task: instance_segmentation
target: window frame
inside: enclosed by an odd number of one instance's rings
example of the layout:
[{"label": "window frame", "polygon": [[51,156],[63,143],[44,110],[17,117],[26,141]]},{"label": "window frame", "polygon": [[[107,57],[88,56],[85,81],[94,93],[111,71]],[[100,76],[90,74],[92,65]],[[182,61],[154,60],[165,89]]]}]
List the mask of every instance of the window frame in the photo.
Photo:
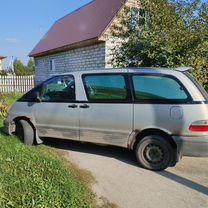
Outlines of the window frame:
[{"label": "window frame", "polygon": [[[87,102],[90,103],[119,103],[128,104],[133,102],[132,97],[131,89],[129,81],[128,73],[88,73],[86,74],[82,74],[82,80],[85,91],[85,93],[87,98]],[[110,100],[106,99],[102,99],[104,100],[98,99],[92,100],[90,99],[85,78],[88,76],[111,76],[109,75],[115,76],[115,75],[119,76],[123,76],[126,86],[127,95],[126,99],[123,100],[115,99]]]},{"label": "window frame", "polygon": [[193,76],[192,74],[188,72],[184,72],[183,75],[184,73],[186,77],[195,85],[202,95],[204,98],[206,103],[207,101],[208,103],[208,91],[206,91],[206,89],[202,86],[201,85]]},{"label": "window frame", "polygon": [[[134,103],[143,104],[190,104],[194,103],[193,99],[187,89],[180,80],[176,77],[172,75],[161,74],[151,73],[131,73],[130,76],[131,90],[132,88],[133,101]],[[162,77],[166,77],[171,79],[175,81],[183,88],[185,93],[186,93],[187,97],[187,99],[163,99],[159,100],[151,99],[138,100],[136,97],[136,94],[134,86],[133,77],[136,76],[144,76],[151,77],[149,76]]]},{"label": "window frame", "polygon": [[[38,102],[33,99],[27,99],[26,97],[33,93],[37,91],[39,91],[40,95],[41,103],[75,103],[77,101],[76,84],[75,78],[74,75],[70,74],[68,76],[68,74],[66,75],[57,75],[50,78],[46,80],[32,89],[24,95],[22,95],[24,96],[17,101],[22,102]],[[75,99],[73,100],[67,100],[51,101],[46,101],[42,100],[43,94],[43,88],[45,84],[53,79],[57,78],[58,77],[71,77],[73,78],[75,83],[74,83]]]}]

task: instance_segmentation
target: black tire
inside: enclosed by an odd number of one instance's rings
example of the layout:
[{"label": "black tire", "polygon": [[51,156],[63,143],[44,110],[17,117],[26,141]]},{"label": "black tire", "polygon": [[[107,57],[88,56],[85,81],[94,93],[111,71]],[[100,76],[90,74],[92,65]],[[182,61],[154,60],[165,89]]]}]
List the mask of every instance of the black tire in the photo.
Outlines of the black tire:
[{"label": "black tire", "polygon": [[156,171],[160,171],[165,169],[170,166],[173,160],[174,155],[174,151],[171,145],[167,142],[167,138],[165,138],[159,135],[148,135],[150,136],[146,136],[138,142],[138,143],[135,150],[136,154],[136,158],[143,168]]},{"label": "black tire", "polygon": [[34,141],[34,131],[32,127],[28,122],[24,120],[21,120],[17,123],[16,130],[17,135],[24,144],[29,145],[33,145]]}]

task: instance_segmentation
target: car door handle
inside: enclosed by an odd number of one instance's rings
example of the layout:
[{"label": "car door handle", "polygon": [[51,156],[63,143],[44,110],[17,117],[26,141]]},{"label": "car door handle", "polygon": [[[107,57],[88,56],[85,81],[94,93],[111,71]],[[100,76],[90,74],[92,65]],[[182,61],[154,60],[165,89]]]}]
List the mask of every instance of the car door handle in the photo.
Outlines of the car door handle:
[{"label": "car door handle", "polygon": [[89,105],[85,104],[83,105],[81,105],[80,108],[86,109],[90,107]]},{"label": "car door handle", "polygon": [[73,105],[69,105],[68,108],[75,108],[79,107],[75,104],[71,104]]}]

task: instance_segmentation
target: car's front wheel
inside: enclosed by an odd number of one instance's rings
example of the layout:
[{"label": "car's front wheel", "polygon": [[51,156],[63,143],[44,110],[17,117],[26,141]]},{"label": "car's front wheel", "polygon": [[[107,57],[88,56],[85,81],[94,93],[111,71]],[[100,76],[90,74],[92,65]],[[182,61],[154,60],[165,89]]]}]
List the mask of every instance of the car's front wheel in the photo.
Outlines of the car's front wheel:
[{"label": "car's front wheel", "polygon": [[135,149],[136,155],[136,157],[141,166],[147,169],[157,171],[163,170],[170,166],[171,163],[173,159],[174,153],[173,149],[169,142],[163,137],[159,135],[148,135],[150,136],[146,136],[140,140],[137,144]]},{"label": "car's front wheel", "polygon": [[17,135],[24,144],[28,145],[32,145],[34,141],[34,131],[31,125],[25,120],[22,120],[18,121],[16,128],[16,133]]}]

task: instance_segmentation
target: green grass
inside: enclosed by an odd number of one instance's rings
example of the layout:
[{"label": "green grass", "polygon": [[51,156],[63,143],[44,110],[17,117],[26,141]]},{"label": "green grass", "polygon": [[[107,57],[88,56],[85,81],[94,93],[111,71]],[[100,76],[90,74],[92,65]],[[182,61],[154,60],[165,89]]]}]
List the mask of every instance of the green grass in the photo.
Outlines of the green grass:
[{"label": "green grass", "polygon": [[21,97],[21,94],[14,93],[8,94],[1,94],[0,92],[0,101],[4,101],[9,105],[13,104],[17,99]]},{"label": "green grass", "polygon": [[[0,207],[3,208],[63,208],[71,207],[69,208],[95,207],[95,196],[87,185],[92,179],[89,174],[80,170],[74,165],[65,161],[58,156],[55,151],[43,145],[35,147],[27,146],[23,145],[15,136],[8,136],[3,133],[3,119],[0,117]],[[8,96],[4,95],[0,95],[0,100],[4,99],[11,105],[20,95],[14,95]]]}]

